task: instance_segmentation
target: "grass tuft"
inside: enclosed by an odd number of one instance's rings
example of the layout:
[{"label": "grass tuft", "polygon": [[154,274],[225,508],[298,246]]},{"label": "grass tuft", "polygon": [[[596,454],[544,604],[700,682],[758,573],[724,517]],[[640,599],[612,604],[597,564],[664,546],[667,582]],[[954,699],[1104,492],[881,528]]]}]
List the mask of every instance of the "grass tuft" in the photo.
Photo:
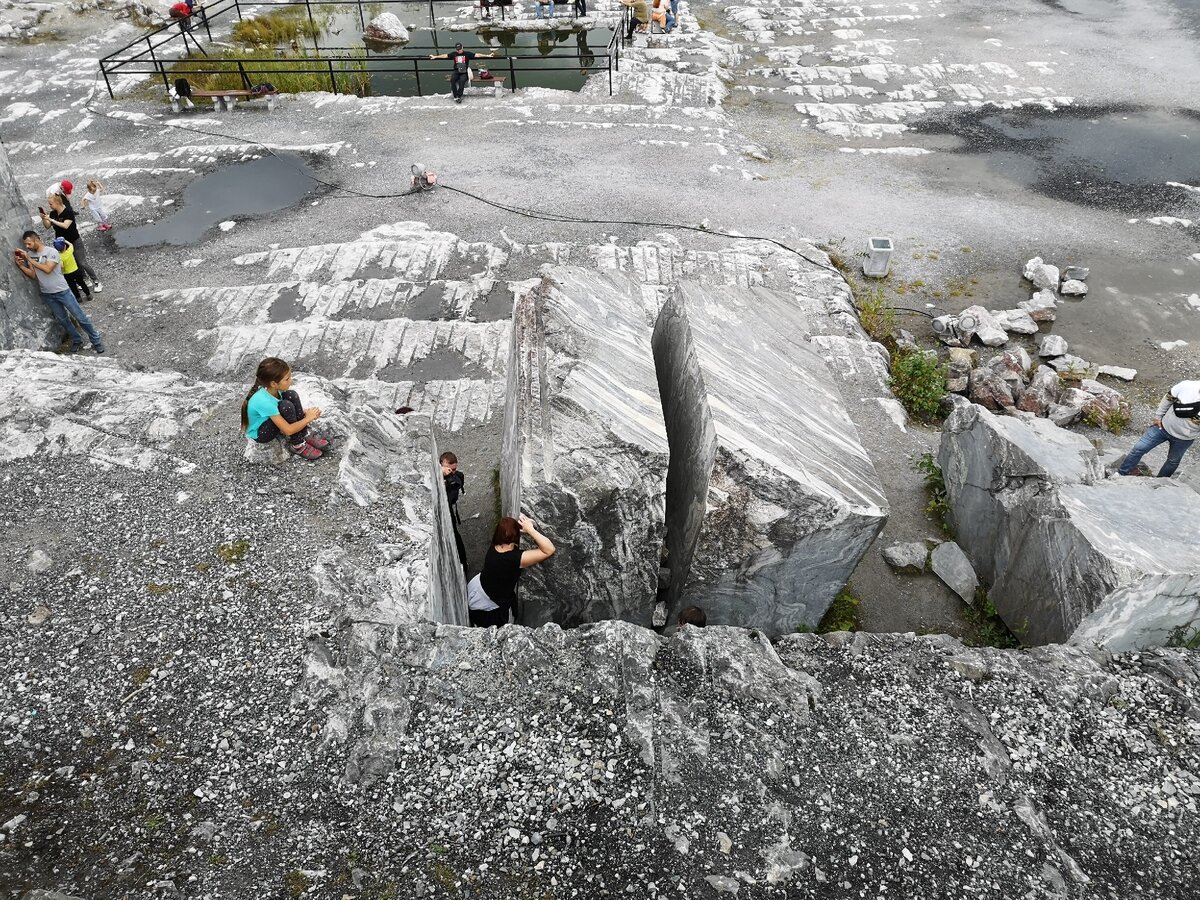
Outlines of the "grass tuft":
[{"label": "grass tuft", "polygon": [[935,421],[941,417],[941,402],[946,393],[947,367],[938,361],[935,356],[921,352],[897,353],[893,360],[889,384],[896,397],[910,414],[924,421]]}]

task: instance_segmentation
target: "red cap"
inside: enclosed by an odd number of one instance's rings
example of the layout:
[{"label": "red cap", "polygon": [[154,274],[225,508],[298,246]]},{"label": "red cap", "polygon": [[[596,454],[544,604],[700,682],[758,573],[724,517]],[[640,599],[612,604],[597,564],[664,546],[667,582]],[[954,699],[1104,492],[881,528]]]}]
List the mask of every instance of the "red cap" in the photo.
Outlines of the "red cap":
[{"label": "red cap", "polygon": [[68,194],[72,193],[73,189],[73,183],[69,180],[65,179],[61,181],[61,186],[64,194]]}]

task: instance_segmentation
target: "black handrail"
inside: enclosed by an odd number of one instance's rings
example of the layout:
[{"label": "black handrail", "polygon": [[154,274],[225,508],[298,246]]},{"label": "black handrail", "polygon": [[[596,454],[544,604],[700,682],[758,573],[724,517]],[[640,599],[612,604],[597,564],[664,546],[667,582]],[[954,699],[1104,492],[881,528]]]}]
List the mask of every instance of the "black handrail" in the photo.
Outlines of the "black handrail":
[{"label": "black handrail", "polygon": [[[191,61],[187,58],[165,59],[156,51],[182,40],[185,54],[189,52],[188,37],[200,47],[190,29],[199,22],[212,44],[210,22],[232,12],[242,20],[241,0],[215,0],[211,4],[198,8],[192,19],[168,21],[101,59],[100,66],[110,98],[115,97],[110,76],[118,74],[157,75],[169,89],[168,62],[178,74],[233,71],[234,63],[244,82],[248,80],[246,65],[251,66],[250,72],[290,72],[298,74],[329,74],[331,91],[338,94],[334,63],[349,57],[335,55],[339,50],[357,52],[360,48],[319,47],[314,38],[314,63],[325,63],[318,68],[307,68],[304,61],[290,60],[280,69],[281,61],[273,56],[240,60],[205,59],[202,68],[188,69],[181,64]],[[517,90],[517,73],[523,71],[554,71],[575,69],[590,72],[607,71],[610,97],[613,92],[613,68],[620,68],[620,52],[625,42],[624,35],[629,13],[626,8],[604,51],[599,53],[589,52],[593,64],[584,66],[582,53],[568,54],[508,55],[509,90]],[[429,60],[426,54],[410,56],[399,53],[350,58],[370,60],[372,72],[409,72],[407,64],[394,68],[379,63],[413,63],[412,72],[417,80],[418,96],[423,96],[420,81],[422,69],[415,63]],[[365,28],[364,5],[428,5],[431,24],[436,27],[434,3],[446,0],[335,0],[319,4],[326,7],[357,6],[361,25]],[[260,0],[253,7],[297,7],[303,2],[310,24],[315,25],[311,0]],[[513,62],[523,59],[543,61],[547,59],[574,59],[576,64],[560,66],[518,66]]]}]

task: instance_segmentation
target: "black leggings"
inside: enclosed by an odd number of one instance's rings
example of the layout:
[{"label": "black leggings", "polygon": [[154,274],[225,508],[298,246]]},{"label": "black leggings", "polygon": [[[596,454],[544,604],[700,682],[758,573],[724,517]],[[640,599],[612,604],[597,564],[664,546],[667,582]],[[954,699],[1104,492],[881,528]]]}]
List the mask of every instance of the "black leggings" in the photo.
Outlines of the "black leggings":
[{"label": "black leggings", "polygon": [[76,270],[64,276],[72,293],[77,301],[82,300],[85,296],[89,301],[92,295],[89,287],[84,277],[81,268]]},{"label": "black leggings", "polygon": [[472,627],[479,627],[502,626],[508,624],[508,607],[502,607],[495,610],[484,611],[469,609],[469,622]]},{"label": "black leggings", "polygon": [[465,87],[469,79],[469,74],[465,72],[460,73],[456,71],[452,75],[451,80],[452,94],[457,100],[463,97]]},{"label": "black leggings", "polygon": [[[284,435],[279,428],[270,418],[259,426],[256,441],[261,444],[267,444],[276,438],[280,438],[293,445],[298,445],[304,442],[307,435],[307,427],[289,436]],[[298,394],[293,389],[281,392],[279,404],[279,414],[289,423],[295,423],[302,420],[305,414]]]}]

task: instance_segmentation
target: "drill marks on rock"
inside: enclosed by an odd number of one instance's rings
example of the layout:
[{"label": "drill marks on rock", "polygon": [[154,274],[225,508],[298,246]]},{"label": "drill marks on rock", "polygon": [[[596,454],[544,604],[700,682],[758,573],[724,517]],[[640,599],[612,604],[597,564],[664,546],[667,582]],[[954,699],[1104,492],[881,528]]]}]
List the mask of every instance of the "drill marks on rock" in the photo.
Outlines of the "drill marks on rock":
[{"label": "drill marks on rock", "polygon": [[379,322],[348,321],[344,322],[319,321],[245,326],[220,326],[197,333],[201,341],[216,340],[207,365],[213,372],[233,375],[252,370],[258,359],[267,356],[281,356],[298,368],[322,372],[337,378],[371,378],[393,382],[410,379],[413,367],[429,359],[449,359],[439,367],[445,372],[430,371],[429,379],[470,375],[497,376],[503,373],[509,326],[505,323],[432,322],[400,319]]},{"label": "drill marks on rock", "polygon": [[507,253],[488,243],[468,243],[449,233],[432,231],[425,223],[403,222],[364,234],[360,241],[263,251],[235,257],[232,262],[240,266],[266,266],[266,278],[282,278],[313,280],[320,276],[332,281],[353,279],[367,271],[395,276],[411,282],[429,282],[440,278],[445,270],[459,271],[477,269],[472,275],[487,274],[505,264]]}]

